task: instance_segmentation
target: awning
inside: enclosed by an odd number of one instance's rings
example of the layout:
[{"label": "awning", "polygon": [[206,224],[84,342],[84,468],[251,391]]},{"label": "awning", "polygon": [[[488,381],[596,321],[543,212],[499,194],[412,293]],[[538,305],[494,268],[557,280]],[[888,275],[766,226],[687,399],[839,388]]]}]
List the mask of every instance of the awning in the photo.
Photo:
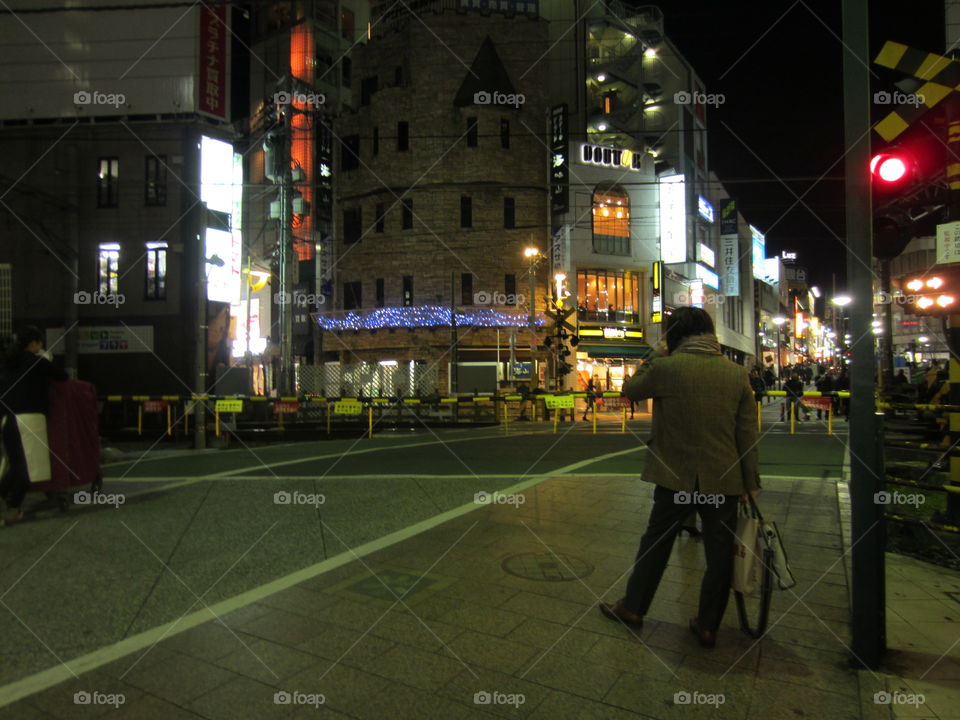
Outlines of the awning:
[{"label": "awning", "polygon": [[648,345],[626,344],[610,345],[586,344],[581,343],[575,349],[579,352],[585,352],[593,358],[646,358],[653,353],[653,348]]}]

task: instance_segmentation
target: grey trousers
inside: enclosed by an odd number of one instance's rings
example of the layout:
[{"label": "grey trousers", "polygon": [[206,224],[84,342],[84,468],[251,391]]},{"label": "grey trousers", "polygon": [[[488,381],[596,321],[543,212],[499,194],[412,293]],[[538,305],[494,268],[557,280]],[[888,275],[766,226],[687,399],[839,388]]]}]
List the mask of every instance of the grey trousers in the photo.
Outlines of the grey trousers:
[{"label": "grey trousers", "polygon": [[729,599],[733,565],[733,552],[737,519],[738,495],[724,496],[725,502],[716,505],[700,504],[696,505],[675,503],[675,491],[657,485],[654,494],[654,503],[646,530],[640,544],[622,603],[628,610],[644,616],[649,609],[666,566],[677,534],[693,508],[701,515],[702,534],[707,566],[701,586],[698,617],[700,630],[715,631],[720,624]]}]

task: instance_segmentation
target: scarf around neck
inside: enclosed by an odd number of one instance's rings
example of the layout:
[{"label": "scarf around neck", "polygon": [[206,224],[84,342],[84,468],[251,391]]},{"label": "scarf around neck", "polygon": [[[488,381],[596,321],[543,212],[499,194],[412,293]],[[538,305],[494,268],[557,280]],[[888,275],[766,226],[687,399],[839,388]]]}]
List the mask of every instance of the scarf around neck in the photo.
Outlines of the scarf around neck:
[{"label": "scarf around neck", "polygon": [[715,354],[720,354],[721,351],[719,342],[715,334],[709,333],[689,336],[682,340],[673,352],[691,352]]}]

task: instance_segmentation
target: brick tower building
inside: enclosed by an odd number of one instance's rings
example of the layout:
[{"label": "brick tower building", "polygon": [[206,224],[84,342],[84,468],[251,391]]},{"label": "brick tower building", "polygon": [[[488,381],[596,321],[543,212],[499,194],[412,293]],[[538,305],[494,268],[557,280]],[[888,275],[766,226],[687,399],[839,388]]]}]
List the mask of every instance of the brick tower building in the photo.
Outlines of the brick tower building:
[{"label": "brick tower building", "polygon": [[[533,13],[508,15],[447,10],[415,17],[406,9],[381,15],[373,8],[371,39],[352,53],[353,107],[336,121],[336,200],[334,249],[325,273],[334,288],[333,306],[319,316],[328,392],[373,393],[492,392],[500,380],[537,371],[529,364],[534,336],[530,304],[534,303],[535,325],[542,324],[548,286],[549,216],[548,171],[548,112],[544,63],[537,62],[548,48],[546,24]],[[524,250],[536,247],[541,255],[531,260]]]}]

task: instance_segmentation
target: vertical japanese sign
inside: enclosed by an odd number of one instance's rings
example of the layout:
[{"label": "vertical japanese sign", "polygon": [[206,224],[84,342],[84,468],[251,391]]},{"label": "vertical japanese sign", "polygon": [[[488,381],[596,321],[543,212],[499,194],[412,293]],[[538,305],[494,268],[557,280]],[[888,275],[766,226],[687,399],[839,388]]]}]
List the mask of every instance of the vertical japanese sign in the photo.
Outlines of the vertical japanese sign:
[{"label": "vertical japanese sign", "polygon": [[212,7],[202,5],[200,12],[198,95],[198,112],[223,120],[227,120],[229,84],[227,77],[227,45],[228,41],[227,8],[223,5]]},{"label": "vertical japanese sign", "polygon": [[739,267],[740,261],[738,228],[736,202],[732,199],[724,199],[720,207],[720,261],[719,268],[721,275],[721,282],[722,296],[740,296],[740,278]]},{"label": "vertical japanese sign", "polygon": [[565,223],[554,232],[553,237],[551,251],[552,266],[553,274],[562,273],[566,274],[569,265],[570,245],[570,234],[571,226]]},{"label": "vertical japanese sign", "polygon": [[569,169],[567,111],[566,103],[554,107],[551,112],[551,140],[550,144],[551,160],[550,164],[551,186],[551,208],[553,213],[557,214],[567,212],[569,208]]}]

